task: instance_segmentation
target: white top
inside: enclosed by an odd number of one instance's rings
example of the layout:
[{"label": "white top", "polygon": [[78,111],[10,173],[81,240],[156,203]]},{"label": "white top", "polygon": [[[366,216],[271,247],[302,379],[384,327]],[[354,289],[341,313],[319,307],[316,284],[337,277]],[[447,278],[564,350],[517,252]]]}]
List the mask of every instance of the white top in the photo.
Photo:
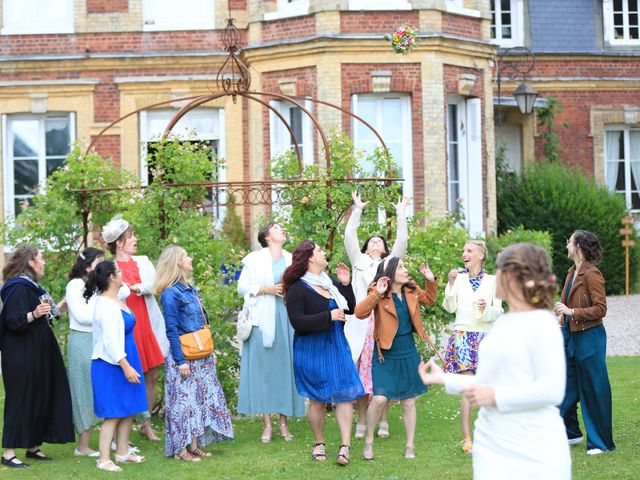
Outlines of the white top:
[{"label": "white top", "polygon": [[[502,301],[495,296],[496,290],[496,276],[485,274],[477,290],[474,292],[469,280],[469,273],[459,273],[452,288],[447,280],[442,307],[448,312],[456,314],[453,330],[480,332],[488,332],[498,316],[503,313]],[[474,309],[474,304],[479,299],[484,299],[487,305],[483,312]]]},{"label": "white top", "polygon": [[85,281],[80,278],[74,278],[67,284],[65,297],[67,302],[67,307],[70,320],[70,329],[76,331],[88,333],[92,333],[93,323],[93,318],[95,299],[95,295],[90,298],[88,302],[83,296],[85,285]]},{"label": "white top", "polygon": [[[354,207],[345,229],[344,243],[346,252],[352,267],[352,273],[351,282],[355,297],[356,303],[366,298],[369,286],[375,277],[378,266],[383,259],[374,259],[370,255],[361,252],[361,245],[357,235],[357,230],[360,224],[362,209]],[[354,363],[358,361],[362,351],[366,337],[369,322],[358,319],[353,315],[347,315],[344,330],[345,335],[349,344]],[[404,212],[400,212],[397,217],[397,226],[396,239],[389,256],[401,258],[405,255],[407,248],[408,235],[407,220]]]},{"label": "white top", "polygon": [[475,424],[473,458],[474,480],[525,479],[566,480],[571,479],[571,460],[565,428],[557,407],[562,402],[565,393],[566,369],[562,335],[557,320],[548,310],[536,310],[527,312],[507,313],[497,319],[493,328],[479,346],[477,375],[445,374],[445,388],[448,393],[457,393],[470,384],[488,385],[495,388],[496,407],[481,407]]},{"label": "white top", "polygon": [[[244,297],[244,308],[250,309],[253,325],[260,328],[264,347],[268,348],[272,347],[275,339],[276,305],[274,295],[258,295],[261,286],[274,285],[272,258],[269,248],[264,248],[250,253],[242,260],[243,268],[238,281],[237,292]],[[282,253],[287,268],[291,263],[292,255],[284,249]]]},{"label": "white top", "polygon": [[96,295],[94,304],[93,325],[93,346],[92,359],[101,359],[111,364],[117,365],[120,360],[126,357],[125,348],[125,328],[121,308],[118,302],[104,296]]}]

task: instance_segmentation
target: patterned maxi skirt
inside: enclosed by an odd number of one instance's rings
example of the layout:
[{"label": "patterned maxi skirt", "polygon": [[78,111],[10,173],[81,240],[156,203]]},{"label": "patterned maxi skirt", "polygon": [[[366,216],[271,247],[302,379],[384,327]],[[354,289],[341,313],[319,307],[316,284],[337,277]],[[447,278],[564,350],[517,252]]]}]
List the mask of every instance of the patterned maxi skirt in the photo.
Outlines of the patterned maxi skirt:
[{"label": "patterned maxi skirt", "polygon": [[203,359],[188,361],[191,371],[191,375],[184,379],[170,354],[166,359],[165,392],[165,425],[166,429],[165,450],[165,456],[171,456],[177,454],[184,448],[190,444],[193,438],[197,438],[198,446],[202,447],[214,442],[230,440],[234,437],[230,413],[227,407],[222,387],[217,377],[215,355]]}]

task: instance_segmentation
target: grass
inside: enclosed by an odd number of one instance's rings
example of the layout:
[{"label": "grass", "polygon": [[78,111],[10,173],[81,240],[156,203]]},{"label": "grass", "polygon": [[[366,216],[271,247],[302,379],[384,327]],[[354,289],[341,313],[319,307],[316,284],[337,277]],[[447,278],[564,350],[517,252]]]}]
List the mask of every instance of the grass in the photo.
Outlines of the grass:
[{"label": "grass", "polygon": [[[132,433],[131,438],[147,458],[145,465],[124,465],[126,479],[193,479],[209,477],[219,479],[343,479],[347,480],[366,479],[397,480],[421,478],[438,479],[467,479],[472,477],[471,459],[463,454],[459,447],[458,399],[447,395],[437,386],[418,400],[418,423],[416,439],[416,460],[403,460],[404,437],[399,405],[392,405],[390,412],[391,438],[376,441],[374,461],[366,462],[361,459],[363,440],[352,441],[351,466],[341,468],[334,461],[340,443],[334,414],[329,415],[326,426],[327,444],[329,459],[326,463],[314,463],[309,460],[312,438],[305,419],[293,420],[290,428],[296,439],[289,443],[276,436],[271,444],[260,444],[261,422],[257,420],[238,420],[234,422],[236,441],[209,446],[214,456],[195,465],[164,458],[163,453],[163,442],[142,441],[137,433]],[[592,457],[586,455],[584,443],[572,448],[573,479],[636,479],[640,470],[640,378],[640,357],[615,357],[608,360],[612,383],[614,407],[614,438],[618,448],[615,452]],[[93,459],[72,457],[73,444],[61,445],[45,445],[42,450],[57,459],[53,462],[41,463],[31,462],[32,467],[24,470],[0,469],[0,478],[47,479],[121,478],[108,473],[97,471]],[[92,446],[97,448],[97,436],[94,432]],[[18,450],[19,457],[24,459],[24,450]],[[163,426],[156,424],[156,430],[161,431]]]}]

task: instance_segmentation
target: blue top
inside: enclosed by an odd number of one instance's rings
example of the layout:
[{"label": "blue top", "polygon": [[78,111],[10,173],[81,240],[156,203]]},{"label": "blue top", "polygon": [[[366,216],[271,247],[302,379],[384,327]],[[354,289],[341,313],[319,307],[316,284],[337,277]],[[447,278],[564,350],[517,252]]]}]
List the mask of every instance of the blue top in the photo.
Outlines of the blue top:
[{"label": "blue top", "polygon": [[179,339],[180,335],[196,331],[202,329],[208,322],[208,315],[204,307],[200,294],[197,291],[192,285],[185,285],[180,282],[178,282],[163,291],[160,297],[165,321],[166,332],[170,345],[171,355],[177,365],[184,364],[186,360],[183,354]]}]

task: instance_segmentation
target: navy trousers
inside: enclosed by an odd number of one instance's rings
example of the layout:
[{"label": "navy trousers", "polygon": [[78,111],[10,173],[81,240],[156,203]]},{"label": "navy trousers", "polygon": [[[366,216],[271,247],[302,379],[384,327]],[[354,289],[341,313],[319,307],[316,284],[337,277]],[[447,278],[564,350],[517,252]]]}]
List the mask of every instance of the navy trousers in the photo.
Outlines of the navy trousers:
[{"label": "navy trousers", "polygon": [[579,332],[570,332],[567,321],[562,329],[565,342],[567,377],[565,398],[559,408],[565,424],[568,438],[576,438],[582,436],[577,415],[577,404],[580,403],[585,428],[587,436],[587,449],[597,448],[607,452],[615,449],[612,433],[612,408],[611,389],[606,364],[606,332],[603,325]]}]

